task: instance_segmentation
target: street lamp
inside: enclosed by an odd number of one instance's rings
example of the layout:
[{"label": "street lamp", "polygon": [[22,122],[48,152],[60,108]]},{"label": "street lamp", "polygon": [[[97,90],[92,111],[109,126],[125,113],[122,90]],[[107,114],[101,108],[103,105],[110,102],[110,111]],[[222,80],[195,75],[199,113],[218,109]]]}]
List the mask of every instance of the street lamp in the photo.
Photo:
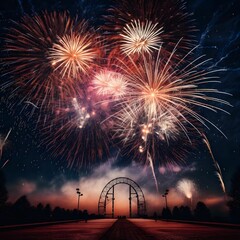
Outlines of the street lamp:
[{"label": "street lamp", "polygon": [[78,196],[78,211],[79,211],[80,197],[84,195],[81,193],[79,188],[76,188],[76,192]]},{"label": "street lamp", "polygon": [[161,196],[165,198],[166,208],[167,209],[168,208],[167,201],[167,196],[169,192],[169,189],[166,189],[164,194]]}]

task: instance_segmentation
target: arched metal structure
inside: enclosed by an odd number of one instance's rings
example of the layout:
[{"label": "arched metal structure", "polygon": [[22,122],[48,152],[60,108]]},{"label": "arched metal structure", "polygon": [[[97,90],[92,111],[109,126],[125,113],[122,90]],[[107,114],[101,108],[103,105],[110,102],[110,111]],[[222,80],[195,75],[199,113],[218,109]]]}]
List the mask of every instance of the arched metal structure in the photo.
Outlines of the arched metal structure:
[{"label": "arched metal structure", "polygon": [[[146,213],[146,207],[145,198],[142,190],[138,184],[134,181],[129,178],[125,177],[118,177],[108,182],[104,188],[103,189],[100,195],[98,205],[98,214],[106,216],[106,211],[107,199],[112,201],[112,210],[111,217],[114,218],[114,199],[115,201],[114,194],[114,186],[118,185],[119,184],[125,184],[129,185],[129,216],[132,217],[132,202],[131,202],[133,197],[136,197],[137,201],[137,214],[139,217],[145,215]],[[111,196],[110,198],[108,197]]]}]

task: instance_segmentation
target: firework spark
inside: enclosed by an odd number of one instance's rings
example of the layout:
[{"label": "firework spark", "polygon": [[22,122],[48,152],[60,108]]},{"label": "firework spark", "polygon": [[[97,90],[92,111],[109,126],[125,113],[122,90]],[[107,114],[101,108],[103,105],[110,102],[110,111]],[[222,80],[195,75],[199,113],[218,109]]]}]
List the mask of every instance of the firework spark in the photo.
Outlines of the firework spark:
[{"label": "firework spark", "polygon": [[87,122],[90,117],[95,115],[95,113],[93,110],[91,114],[88,113],[85,107],[83,107],[78,103],[76,98],[73,98],[72,103],[73,106],[79,118],[79,128],[83,128],[84,126]]},{"label": "firework spark", "polygon": [[3,139],[0,137],[0,160],[2,157],[3,149],[11,132],[13,130],[11,129],[10,129],[7,134]]},{"label": "firework spark", "polygon": [[37,105],[29,101],[25,101],[24,103],[31,105],[35,108],[39,108]]},{"label": "firework spark", "polygon": [[140,20],[134,20],[129,24],[127,24],[123,29],[123,33],[119,35],[123,38],[120,43],[122,51],[127,55],[130,55],[135,53],[142,54],[146,52],[150,54],[153,50],[158,50],[160,46],[161,42],[161,40],[160,36],[162,32],[162,28],[157,28],[158,23],[154,24],[150,21],[146,21],[145,23],[140,22]]}]

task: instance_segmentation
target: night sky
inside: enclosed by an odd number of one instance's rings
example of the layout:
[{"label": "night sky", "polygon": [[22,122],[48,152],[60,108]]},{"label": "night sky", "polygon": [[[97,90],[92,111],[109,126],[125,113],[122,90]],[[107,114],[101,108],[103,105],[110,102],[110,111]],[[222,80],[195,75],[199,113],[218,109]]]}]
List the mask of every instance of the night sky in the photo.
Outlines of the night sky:
[{"label": "night sky", "polygon": [[[154,181],[149,168],[137,164],[124,156],[119,155],[117,149],[111,149],[111,158],[104,161],[97,160],[90,168],[68,168],[66,159],[54,156],[53,152],[44,145],[42,129],[38,127],[38,113],[34,112],[32,106],[25,106],[21,101],[21,97],[14,93],[14,88],[9,88],[1,88],[0,119],[0,134],[2,139],[7,135],[8,131],[12,129],[4,147],[0,167],[8,160],[10,161],[3,168],[6,179],[10,202],[14,201],[23,194],[27,195],[32,203],[49,202],[54,206],[59,205],[72,208],[76,207],[76,197],[75,188],[79,186],[84,195],[81,200],[82,206],[93,212],[97,212],[97,203],[101,190],[107,182],[116,177],[125,176],[133,179],[142,187],[150,210],[163,208],[164,202],[156,192]],[[228,138],[225,138],[222,134],[212,127],[206,131],[213,153],[221,168],[227,192],[229,190],[231,177],[235,170],[240,164],[240,78],[240,66],[239,62],[240,50],[240,4],[238,0],[227,1],[223,0],[188,0],[187,5],[188,12],[192,12],[196,27],[200,30],[196,33],[196,38],[199,45],[196,56],[204,54],[208,58],[212,58],[211,63],[217,67],[227,70],[218,73],[222,82],[217,86],[219,90],[232,94],[232,96],[224,96],[225,100],[229,101],[234,107],[224,107],[231,115],[222,112],[214,113],[207,111],[200,112],[220,128]],[[196,185],[196,190],[193,197],[194,201],[203,200],[212,207],[224,204],[224,195],[220,186],[210,154],[204,144],[200,144],[185,160],[186,163],[179,166],[160,167],[157,176],[160,192],[164,192],[166,188],[170,188],[169,199],[170,205],[186,203],[184,196],[178,193],[176,189],[177,182],[184,178],[194,181]],[[0,24],[2,37],[10,23],[10,19],[18,21],[22,15],[47,10],[68,10],[73,15],[77,14],[86,18],[96,27],[104,23],[101,16],[105,14],[112,1],[83,0],[59,1],[47,1],[27,0],[17,1],[9,0],[0,2]],[[128,202],[126,193],[119,195],[119,199],[123,199],[125,206]],[[1,86],[8,81],[8,77],[1,73]],[[119,192],[126,191],[126,189],[119,187]],[[3,39],[0,43],[3,47]]]}]

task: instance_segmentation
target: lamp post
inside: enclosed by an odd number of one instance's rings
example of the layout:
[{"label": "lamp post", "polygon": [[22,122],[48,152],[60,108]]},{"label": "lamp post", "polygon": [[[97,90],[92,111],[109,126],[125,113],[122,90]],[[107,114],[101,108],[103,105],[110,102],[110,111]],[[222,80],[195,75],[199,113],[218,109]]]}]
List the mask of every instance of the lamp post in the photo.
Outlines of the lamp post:
[{"label": "lamp post", "polygon": [[78,212],[79,211],[80,199],[81,195],[82,196],[84,195],[81,193],[79,188],[76,188],[76,192],[78,196],[78,206],[77,204],[78,208]]},{"label": "lamp post", "polygon": [[164,194],[161,196],[165,198],[166,210],[168,208],[167,201],[167,196],[169,192],[169,189],[166,189]]}]

